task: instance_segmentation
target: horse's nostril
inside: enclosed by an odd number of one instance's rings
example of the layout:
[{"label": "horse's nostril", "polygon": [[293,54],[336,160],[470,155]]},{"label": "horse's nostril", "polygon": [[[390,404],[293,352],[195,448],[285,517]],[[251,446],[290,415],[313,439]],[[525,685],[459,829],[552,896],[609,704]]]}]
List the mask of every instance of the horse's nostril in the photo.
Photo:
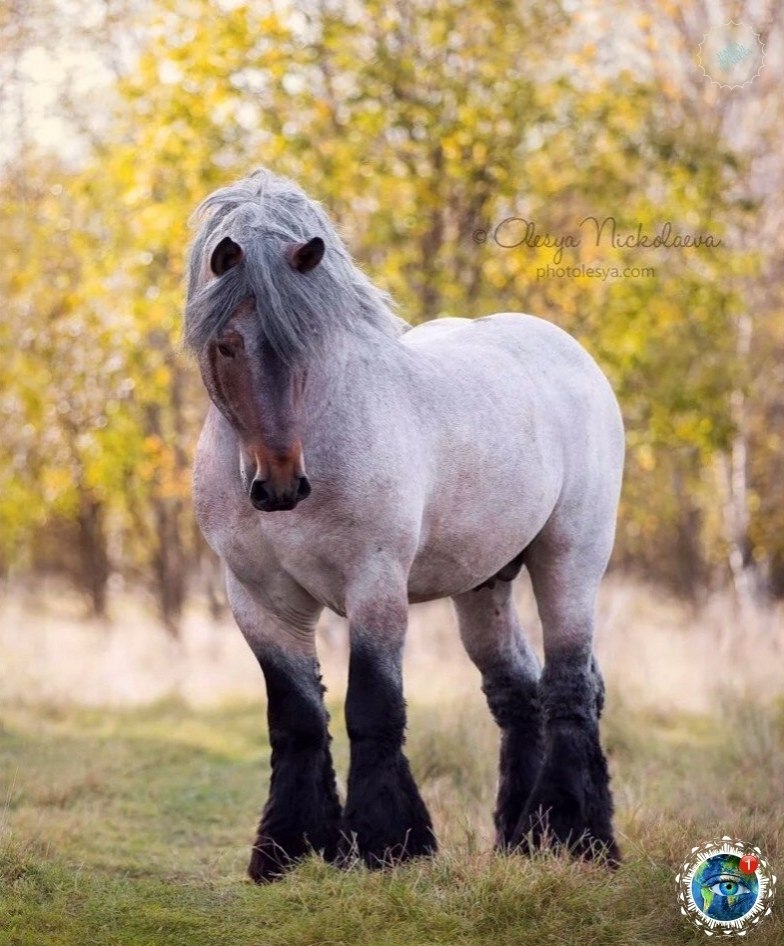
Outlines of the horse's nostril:
[{"label": "horse's nostril", "polygon": [[268,481],[256,479],[250,484],[249,495],[251,502],[255,508],[261,511],[292,510],[298,502],[311,494],[311,487],[307,477],[297,477],[286,490],[277,490],[270,487]]},{"label": "horse's nostril", "polygon": [[267,489],[265,481],[255,479],[252,483],[250,489],[250,497],[251,501],[255,506],[270,499],[270,494]]},{"label": "horse's nostril", "polygon": [[298,501],[306,498],[310,495],[312,490],[311,485],[307,477],[303,475],[304,476],[299,477],[297,488],[296,498]]}]

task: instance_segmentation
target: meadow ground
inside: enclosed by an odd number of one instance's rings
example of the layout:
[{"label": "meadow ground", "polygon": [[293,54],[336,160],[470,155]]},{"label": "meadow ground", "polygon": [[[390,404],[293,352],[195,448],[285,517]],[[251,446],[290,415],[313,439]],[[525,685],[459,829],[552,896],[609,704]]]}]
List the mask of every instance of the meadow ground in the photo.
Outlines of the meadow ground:
[{"label": "meadow ground", "polygon": [[[178,646],[188,673],[172,676],[172,696],[143,706],[150,693],[143,677],[110,687],[102,654],[90,658],[79,632],[61,622],[60,655],[63,675],[74,680],[69,700],[48,690],[18,692],[21,660],[37,630],[18,628],[15,645],[8,610],[3,615],[0,656],[18,668],[14,682],[6,669],[0,677],[8,698],[0,707],[0,945],[5,946],[366,946],[589,944],[593,946],[662,946],[706,942],[679,914],[673,877],[691,846],[727,833],[759,844],[778,871],[784,856],[784,704],[765,677],[782,682],[780,615],[749,625],[721,607],[693,616],[642,591],[610,583],[600,608],[604,629],[600,638],[610,684],[604,738],[611,764],[624,864],[616,873],[544,854],[531,860],[491,854],[491,818],[496,772],[497,734],[484,706],[475,673],[461,653],[445,610],[426,610],[415,616],[408,665],[410,722],[408,752],[442,842],[439,857],[381,873],[330,868],[313,857],[280,883],[258,889],[245,880],[244,871],[269,772],[262,686],[246,667],[237,677],[259,692],[229,696],[219,687],[235,645],[213,641],[211,668],[202,667],[203,693],[193,683],[196,657],[207,645],[195,631]],[[345,667],[340,627],[323,641],[332,713],[336,767],[344,778],[348,756],[340,700]],[[772,916],[748,936],[749,943],[767,946],[784,943],[782,894]],[[155,652],[137,667],[138,645],[129,646],[126,678],[168,664]],[[102,653],[117,648],[113,632],[91,628],[95,649]],[[58,663],[41,637],[38,664]],[[169,659],[173,646],[149,633]],[[72,660],[82,658],[81,686]]]}]

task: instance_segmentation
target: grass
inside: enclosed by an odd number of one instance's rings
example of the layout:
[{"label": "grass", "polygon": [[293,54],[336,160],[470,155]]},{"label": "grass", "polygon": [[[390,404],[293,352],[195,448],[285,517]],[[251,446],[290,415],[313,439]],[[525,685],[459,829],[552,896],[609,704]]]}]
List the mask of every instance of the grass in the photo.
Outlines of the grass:
[{"label": "grass", "polygon": [[[15,706],[0,709],[0,941],[3,946],[325,946],[381,946],[579,944],[583,946],[665,946],[706,941],[679,916],[674,890],[675,871],[692,846],[726,832],[760,844],[774,866],[784,851],[784,706],[720,705],[712,717],[624,708],[611,693],[605,733],[618,809],[617,823],[626,861],[617,873],[545,854],[529,860],[490,853],[490,815],[494,791],[497,737],[478,694],[450,703],[411,705],[409,755],[436,823],[443,850],[436,859],[376,874],[359,868],[343,873],[312,858],[279,884],[258,889],[245,880],[244,871],[268,776],[268,751],[262,704],[196,711],[174,701],[129,711]],[[758,946],[784,943],[781,907],[748,937]],[[347,749],[338,707],[333,710],[337,771],[345,773]]]}]

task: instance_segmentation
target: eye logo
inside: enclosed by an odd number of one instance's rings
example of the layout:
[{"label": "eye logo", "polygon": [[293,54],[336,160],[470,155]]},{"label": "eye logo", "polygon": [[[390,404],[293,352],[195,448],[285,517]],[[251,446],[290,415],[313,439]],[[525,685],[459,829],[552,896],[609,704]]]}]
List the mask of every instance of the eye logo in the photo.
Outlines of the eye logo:
[{"label": "eye logo", "polygon": [[771,912],[776,880],[759,849],[737,839],[725,837],[717,841],[693,848],[676,879],[681,912],[697,927],[707,934],[743,935]]},{"label": "eye logo", "polygon": [[702,862],[692,878],[691,887],[692,898],[702,913],[711,918],[724,921],[740,919],[752,909],[758,897],[759,887],[756,875],[749,876],[741,874],[740,857],[730,854],[717,854]]}]

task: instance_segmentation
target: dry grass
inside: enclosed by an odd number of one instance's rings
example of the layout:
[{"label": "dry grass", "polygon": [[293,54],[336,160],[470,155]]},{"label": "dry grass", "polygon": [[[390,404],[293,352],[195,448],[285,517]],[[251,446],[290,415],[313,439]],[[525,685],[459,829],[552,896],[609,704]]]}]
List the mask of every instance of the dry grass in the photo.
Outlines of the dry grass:
[{"label": "dry grass", "polygon": [[[278,885],[259,889],[245,882],[244,868],[268,773],[268,749],[260,706],[245,704],[219,710],[197,710],[174,703],[124,711],[8,706],[0,712],[0,823],[0,942],[5,946],[165,946],[366,946],[590,944],[597,946],[666,946],[704,941],[679,916],[673,887],[675,872],[692,845],[728,832],[761,844],[775,865],[784,853],[780,780],[784,746],[784,706],[719,708],[712,719],[667,712],[627,712],[614,697],[604,730],[618,806],[617,824],[626,862],[617,873],[546,855],[531,859],[498,857],[490,852],[490,819],[494,790],[497,740],[477,699],[456,705],[413,704],[409,753],[442,843],[437,859],[374,875],[360,868],[344,873],[312,859]],[[784,933],[780,912],[754,932],[756,946],[779,946]],[[342,725],[335,723],[335,752],[338,769],[344,773],[348,751]],[[757,747],[751,769],[742,763],[747,738]]]},{"label": "dry grass", "polygon": [[[408,752],[441,840],[438,858],[380,874],[336,871],[313,859],[273,888],[256,889],[243,880],[246,858],[269,772],[261,676],[239,633],[229,624],[214,628],[196,614],[189,616],[182,644],[173,643],[130,601],[110,629],[80,622],[68,603],[23,608],[18,598],[4,604],[0,632],[0,683],[6,698],[0,708],[0,943],[4,946],[183,946],[405,946],[531,946],[549,943],[603,946],[663,946],[704,942],[678,915],[673,875],[692,845],[729,832],[760,844],[775,866],[784,853],[784,711],[780,613],[739,621],[718,601],[696,616],[638,586],[609,581],[602,594],[598,646],[609,684],[604,738],[611,764],[624,866],[615,874],[545,854],[532,860],[498,857],[490,852],[498,738],[479,691],[477,674],[461,650],[447,605],[420,607],[413,615],[406,661],[410,722]],[[321,649],[330,691],[336,768],[344,776],[349,758],[340,704],[346,670],[344,627],[324,628]],[[753,933],[756,946],[778,946],[784,939],[781,911]],[[520,602],[535,641],[539,633],[524,587]]]},{"label": "dry grass", "polygon": [[[0,691],[6,700],[108,706],[144,705],[161,699],[178,698],[192,706],[214,706],[238,697],[263,698],[263,685],[258,667],[230,616],[215,624],[198,608],[186,614],[181,641],[174,641],[159,628],[144,601],[129,595],[115,604],[112,624],[84,620],[78,601],[46,588],[31,595],[7,594],[0,608]],[[718,698],[778,693],[784,691],[784,608],[740,615],[729,600],[718,596],[698,613],[643,585],[611,577],[603,585],[598,608],[597,647],[607,682],[633,706],[701,712],[709,711]],[[438,602],[412,608],[406,655],[406,687],[410,700],[438,703],[477,689],[479,678],[461,648],[450,603]],[[347,637],[344,621],[327,615],[321,626],[320,653],[328,686],[338,697],[344,693],[347,662]],[[541,631],[531,592],[523,577],[518,595],[521,616],[541,655]]]}]

